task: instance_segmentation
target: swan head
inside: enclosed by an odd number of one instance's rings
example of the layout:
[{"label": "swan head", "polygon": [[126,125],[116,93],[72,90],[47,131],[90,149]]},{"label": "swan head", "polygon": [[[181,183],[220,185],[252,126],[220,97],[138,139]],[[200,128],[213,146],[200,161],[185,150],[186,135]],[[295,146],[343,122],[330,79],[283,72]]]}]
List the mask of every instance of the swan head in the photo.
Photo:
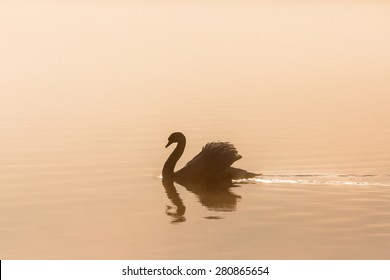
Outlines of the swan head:
[{"label": "swan head", "polygon": [[186,139],[183,133],[179,132],[174,132],[169,136],[167,145],[165,146],[166,148],[170,146],[171,144],[176,143],[185,143]]}]

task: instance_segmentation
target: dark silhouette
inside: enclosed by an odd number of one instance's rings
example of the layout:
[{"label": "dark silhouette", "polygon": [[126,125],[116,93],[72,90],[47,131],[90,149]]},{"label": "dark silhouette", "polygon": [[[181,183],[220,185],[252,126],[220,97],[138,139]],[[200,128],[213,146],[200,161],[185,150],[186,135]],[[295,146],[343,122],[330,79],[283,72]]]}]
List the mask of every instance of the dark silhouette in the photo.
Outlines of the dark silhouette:
[{"label": "dark silhouette", "polygon": [[[205,145],[200,153],[197,155],[182,168],[176,172],[173,172],[177,162],[184,152],[186,141],[185,137],[181,132],[176,132],[169,135],[167,147],[174,143],[178,144],[165,163],[162,171],[163,177],[162,183],[164,187],[168,197],[175,206],[175,211],[172,207],[168,207],[166,213],[173,218],[172,223],[184,222],[186,220],[185,216],[186,208],[175,187],[174,182],[178,183],[197,196],[202,205],[213,211],[232,211],[236,210],[237,201],[242,198],[229,190],[234,186],[232,180],[246,179],[254,177],[261,174],[250,173],[245,170],[231,167],[234,162],[242,158],[238,153],[233,144],[226,142],[212,142]],[[204,217],[210,219],[219,219],[219,216]]]},{"label": "dark silhouette", "polygon": [[168,197],[175,206],[176,207],[176,211],[170,211],[172,207],[168,207],[166,211],[166,214],[172,217],[173,217],[172,223],[177,223],[186,221],[185,220],[185,216],[184,216],[186,209],[186,208],[175,187],[173,181],[168,178],[163,178],[162,183],[165,189],[166,193]]},{"label": "dark silhouette", "polygon": [[[206,207],[210,210],[217,211],[232,211],[236,210],[237,201],[242,197],[231,192],[228,186],[224,187],[213,187],[209,184],[191,183],[188,184],[183,186],[189,191],[193,193],[198,197],[199,201],[202,205]],[[165,189],[166,193],[168,197],[174,205],[176,209],[172,211],[173,207],[167,206],[166,214],[172,217],[172,223],[177,223],[186,221],[185,214],[186,208],[176,189],[174,185],[174,181],[169,178],[163,178],[162,183]],[[204,217],[210,219],[219,219],[219,216],[213,216],[211,217]]]},{"label": "dark silhouette", "polygon": [[242,158],[238,153],[234,145],[228,142],[215,142],[207,143],[198,155],[197,155],[182,168],[176,172],[173,172],[177,162],[182,155],[184,151],[186,143],[186,137],[180,132],[174,132],[169,137],[167,147],[173,143],[177,143],[177,146],[168,158],[164,165],[162,172],[163,178],[175,181],[184,186],[192,185],[193,186],[199,185],[211,188],[215,187],[224,188],[232,186],[232,180],[246,179],[254,177],[261,174],[252,173],[245,170],[232,167],[231,166],[234,162]]}]

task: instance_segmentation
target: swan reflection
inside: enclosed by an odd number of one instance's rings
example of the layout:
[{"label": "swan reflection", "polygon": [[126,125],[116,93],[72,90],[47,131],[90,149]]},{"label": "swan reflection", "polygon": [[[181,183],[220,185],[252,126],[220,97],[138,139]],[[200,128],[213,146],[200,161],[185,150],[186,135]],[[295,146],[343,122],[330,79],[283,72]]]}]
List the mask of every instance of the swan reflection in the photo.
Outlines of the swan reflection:
[{"label": "swan reflection", "polygon": [[[221,185],[217,186],[211,186],[210,184],[192,183],[188,182],[181,185],[188,191],[196,195],[199,200],[199,202],[209,210],[214,211],[235,211],[237,207],[237,203],[242,197],[232,192],[230,188],[232,185],[221,187]],[[167,196],[176,208],[167,206],[166,214],[172,217],[172,223],[182,222],[186,221],[185,215],[186,211],[186,207],[182,199],[181,199],[172,179],[168,178],[163,178],[162,183],[165,189]],[[205,218],[212,219],[219,219],[219,216],[211,216]]]},{"label": "swan reflection", "polygon": [[172,223],[183,222],[185,221],[185,216],[186,208],[176,189],[174,185],[173,180],[165,178],[166,179],[162,178],[162,183],[165,189],[167,196],[175,206],[176,207],[176,211],[171,211],[172,207],[168,206],[166,212],[166,214],[172,217],[173,218]]}]

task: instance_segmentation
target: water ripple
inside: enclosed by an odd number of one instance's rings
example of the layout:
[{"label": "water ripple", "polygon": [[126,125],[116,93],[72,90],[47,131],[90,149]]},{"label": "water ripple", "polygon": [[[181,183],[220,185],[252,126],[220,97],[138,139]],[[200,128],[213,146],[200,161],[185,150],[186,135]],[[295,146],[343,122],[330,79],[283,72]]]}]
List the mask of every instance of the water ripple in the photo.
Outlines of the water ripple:
[{"label": "water ripple", "polygon": [[[390,187],[390,183],[386,182],[387,181],[382,179],[385,177],[389,177],[389,175],[385,175],[365,174],[361,175],[351,174],[322,175],[318,174],[305,174],[287,175],[281,174],[283,175],[264,175],[260,176],[250,179],[238,180],[234,183],[254,183],[277,184],[283,184],[316,185],[328,185],[361,186],[371,186]],[[374,181],[362,181],[361,182],[362,178],[368,178],[373,179],[378,178]],[[343,180],[343,178],[348,178],[348,180]],[[303,178],[311,178],[309,179],[301,179]]]}]

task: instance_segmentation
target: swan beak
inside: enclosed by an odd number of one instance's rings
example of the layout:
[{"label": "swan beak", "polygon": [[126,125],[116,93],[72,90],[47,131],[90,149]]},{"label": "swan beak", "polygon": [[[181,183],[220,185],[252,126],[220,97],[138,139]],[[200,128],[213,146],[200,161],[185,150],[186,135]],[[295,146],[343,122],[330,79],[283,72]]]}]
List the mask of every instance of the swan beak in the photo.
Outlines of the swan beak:
[{"label": "swan beak", "polygon": [[165,147],[166,148],[170,146],[173,142],[169,141]]}]

